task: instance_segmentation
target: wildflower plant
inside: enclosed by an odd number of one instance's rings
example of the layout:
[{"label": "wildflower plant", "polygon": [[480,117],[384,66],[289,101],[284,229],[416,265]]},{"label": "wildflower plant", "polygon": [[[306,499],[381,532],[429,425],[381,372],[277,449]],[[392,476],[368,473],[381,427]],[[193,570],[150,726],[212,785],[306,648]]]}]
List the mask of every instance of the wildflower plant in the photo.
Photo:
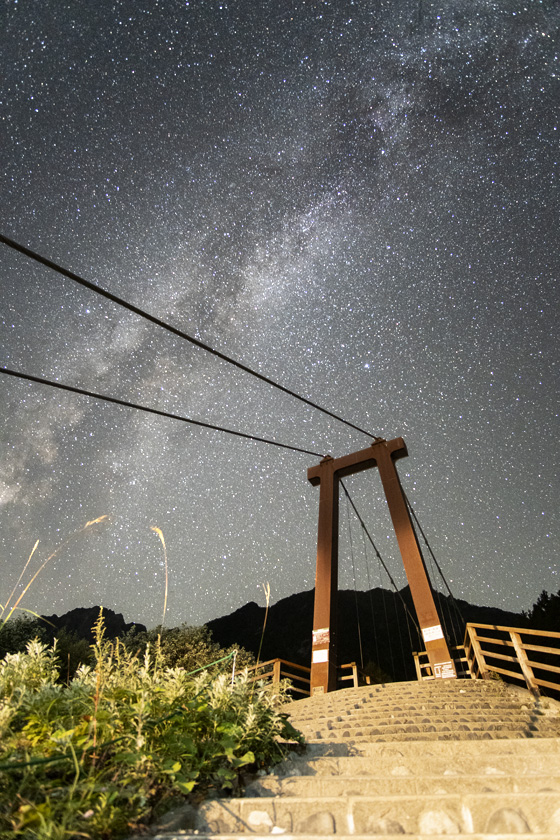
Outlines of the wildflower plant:
[{"label": "wildflower plant", "polygon": [[242,770],[270,765],[282,757],[285,742],[300,738],[280,710],[286,687],[249,683],[246,672],[231,680],[231,660],[222,663],[222,673],[203,671],[191,677],[184,669],[164,666],[157,641],[138,655],[120,643],[105,640],[102,616],[95,627],[94,666],[82,666],[68,685],[60,684],[56,648],[30,641],[26,653],[7,655],[0,665],[0,836],[60,840],[71,837],[115,838],[129,834],[140,824],[144,824],[185,796],[200,794],[210,788],[236,790]]}]

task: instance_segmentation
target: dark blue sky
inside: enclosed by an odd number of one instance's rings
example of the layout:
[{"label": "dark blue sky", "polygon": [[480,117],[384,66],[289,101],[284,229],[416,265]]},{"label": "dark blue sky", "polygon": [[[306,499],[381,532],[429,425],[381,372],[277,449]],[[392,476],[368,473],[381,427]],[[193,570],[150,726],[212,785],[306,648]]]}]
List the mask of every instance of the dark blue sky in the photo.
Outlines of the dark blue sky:
[{"label": "dark blue sky", "polygon": [[[529,608],[542,589],[559,590],[557,444],[558,180],[558,5],[537,1],[392,2],[222,2],[211,0],[9,1],[2,10],[7,35],[2,100],[2,232],[378,435],[406,439],[410,457],[398,463],[402,481],[456,597],[512,609]],[[170,580],[168,623],[199,623],[264,597],[261,584],[270,581],[272,600],[313,586],[318,492],[305,478],[314,459],[1,376],[0,535],[3,601],[39,538],[34,568],[85,522],[108,513],[110,525],[67,546],[43,571],[24,601],[29,608],[49,613],[101,603],[149,626],[160,621],[164,595],[162,546],[150,526],[160,527],[167,543]],[[369,440],[0,245],[2,366],[336,456],[365,447]],[[361,474],[347,484],[398,584],[405,581],[377,475]],[[357,588],[387,583],[364,548],[357,528],[351,526]],[[345,507],[341,503],[341,587],[354,587]]]}]

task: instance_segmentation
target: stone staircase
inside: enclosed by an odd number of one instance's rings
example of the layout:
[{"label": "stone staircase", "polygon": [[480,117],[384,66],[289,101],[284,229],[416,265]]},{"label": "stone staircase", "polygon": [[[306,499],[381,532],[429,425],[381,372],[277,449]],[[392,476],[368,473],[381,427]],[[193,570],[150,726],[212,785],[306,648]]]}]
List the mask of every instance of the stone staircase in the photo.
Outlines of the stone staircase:
[{"label": "stone staircase", "polygon": [[345,690],[294,702],[286,707],[293,725],[305,734],[308,744],[304,752],[294,752],[269,775],[260,776],[249,785],[243,798],[206,801],[195,814],[159,826],[158,840],[172,840],[189,835],[227,840],[246,835],[261,837],[276,834],[307,840],[320,836],[430,838],[444,836],[464,840],[519,840],[520,836],[534,836],[544,840],[560,840],[560,703],[545,699],[535,700],[529,692],[495,681],[446,680],[390,684]]}]

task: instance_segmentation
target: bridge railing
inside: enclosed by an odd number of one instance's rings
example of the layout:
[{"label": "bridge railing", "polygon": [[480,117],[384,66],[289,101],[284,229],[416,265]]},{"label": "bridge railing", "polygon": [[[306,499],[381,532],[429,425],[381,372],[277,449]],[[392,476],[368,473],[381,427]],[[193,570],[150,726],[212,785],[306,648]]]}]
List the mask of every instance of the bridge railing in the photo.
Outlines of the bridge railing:
[{"label": "bridge railing", "polygon": [[[338,679],[339,683],[351,682],[352,687],[358,687],[362,685],[371,684],[372,680],[370,676],[355,662],[351,662],[339,666],[339,674]],[[345,674],[345,670],[349,670],[349,673]]]},{"label": "bridge railing", "polygon": [[469,671],[472,678],[489,679],[493,672],[509,680],[522,681],[533,694],[539,695],[542,687],[555,696],[560,695],[560,632],[538,630],[472,623],[467,623],[464,645]]},{"label": "bridge railing", "polygon": [[[310,696],[310,676],[311,668],[278,658],[263,662],[249,668],[249,673],[255,672],[253,676],[249,678],[250,683],[263,680],[269,680],[276,684],[282,679],[288,679],[292,682],[291,689],[292,692],[306,696]],[[300,673],[294,673],[295,670]]]},{"label": "bridge railing", "polygon": [[[250,683],[262,680],[269,680],[273,683],[279,683],[281,679],[289,679],[292,683],[290,691],[305,696],[310,696],[310,668],[285,660],[277,658],[263,662],[249,668],[248,671],[254,675],[249,678]],[[371,678],[354,662],[339,665],[339,683],[350,682],[352,687],[358,687],[365,684],[370,684]]]}]

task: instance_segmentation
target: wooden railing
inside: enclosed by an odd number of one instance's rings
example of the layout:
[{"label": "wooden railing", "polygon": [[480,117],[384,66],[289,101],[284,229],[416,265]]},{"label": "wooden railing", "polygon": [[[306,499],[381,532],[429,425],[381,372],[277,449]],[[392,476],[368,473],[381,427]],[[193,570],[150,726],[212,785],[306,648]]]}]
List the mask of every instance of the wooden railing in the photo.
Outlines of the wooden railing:
[{"label": "wooden railing", "polygon": [[[350,662],[339,666],[340,673],[338,678],[339,682],[351,681],[353,687],[358,687],[361,685],[371,684],[371,677],[354,662]],[[350,674],[345,674],[341,673],[346,669],[350,669]]]},{"label": "wooden railing", "polygon": [[[547,693],[560,694],[560,632],[509,627],[472,623],[467,623],[464,646],[471,678],[489,679],[493,672],[508,679],[524,682],[529,690],[536,695],[540,695],[540,688],[548,689]],[[551,675],[557,675],[554,680],[546,679]]]},{"label": "wooden railing", "polygon": [[[292,683],[290,691],[306,696],[310,696],[310,675],[311,669],[283,659],[273,659],[259,664],[248,669],[249,673],[255,672],[254,676],[249,679],[252,682],[263,680],[270,680],[275,684],[279,683],[281,679],[289,679]],[[291,673],[294,669],[302,673]]]},{"label": "wooden railing", "polygon": [[[263,680],[269,680],[273,683],[278,683],[282,679],[289,679],[292,683],[290,690],[295,693],[306,696],[310,696],[310,668],[281,659],[273,659],[259,664],[248,669],[249,673],[255,672],[249,681],[253,682]],[[352,687],[357,687],[366,684],[370,684],[371,678],[354,662],[339,665],[339,682],[351,682]],[[342,673],[346,670],[350,670],[348,674]],[[293,673],[294,669],[301,673]]]}]

